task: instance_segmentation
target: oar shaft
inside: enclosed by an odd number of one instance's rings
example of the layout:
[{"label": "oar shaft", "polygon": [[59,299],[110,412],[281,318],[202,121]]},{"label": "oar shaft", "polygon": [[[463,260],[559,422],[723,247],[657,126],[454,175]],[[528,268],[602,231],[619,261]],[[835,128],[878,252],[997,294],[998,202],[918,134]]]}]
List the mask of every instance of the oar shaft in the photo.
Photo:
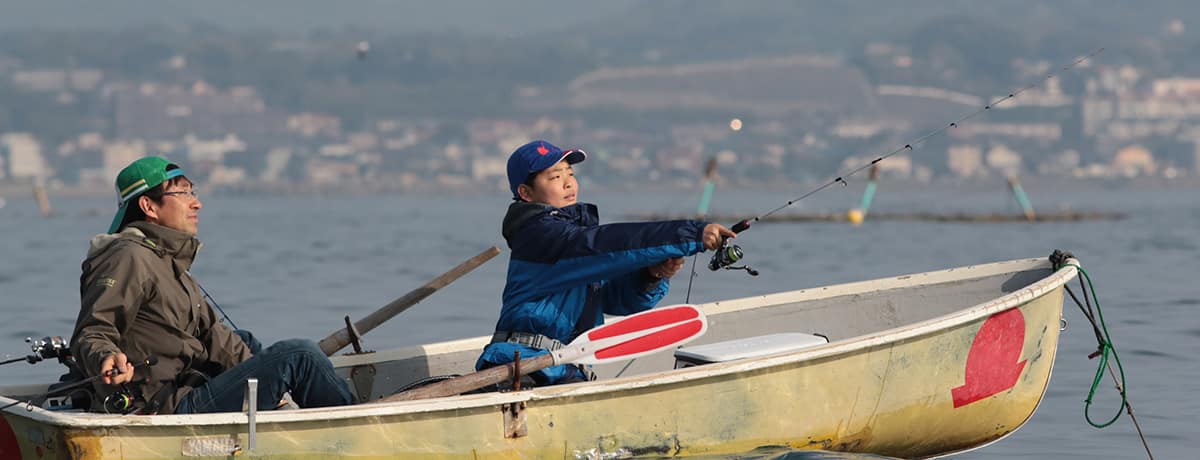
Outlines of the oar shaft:
[{"label": "oar shaft", "polygon": [[[360,334],[365,334],[385,322],[419,302],[433,293],[483,264],[500,253],[500,249],[494,246],[467,260],[443,274],[406,294],[353,324]],[[350,343],[350,334],[347,328],[341,328],[318,343],[325,355],[331,355]]]},{"label": "oar shaft", "polygon": [[[380,402],[403,401],[451,396],[507,381],[516,378],[517,363],[508,363],[470,374],[436,383],[401,393],[382,398]],[[524,359],[519,362],[520,373],[525,375],[554,365],[554,358],[550,353],[532,358]]]}]

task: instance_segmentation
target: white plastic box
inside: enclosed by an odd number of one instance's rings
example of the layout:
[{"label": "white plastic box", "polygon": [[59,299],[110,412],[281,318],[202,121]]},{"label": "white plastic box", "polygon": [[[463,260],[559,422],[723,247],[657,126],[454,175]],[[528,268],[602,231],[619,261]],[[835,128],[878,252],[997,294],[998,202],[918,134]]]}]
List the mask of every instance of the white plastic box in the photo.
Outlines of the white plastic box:
[{"label": "white plastic box", "polygon": [[764,356],[793,351],[828,343],[828,339],[820,334],[794,333],[778,333],[681,348],[677,349],[674,354],[676,361],[675,368],[678,368]]}]

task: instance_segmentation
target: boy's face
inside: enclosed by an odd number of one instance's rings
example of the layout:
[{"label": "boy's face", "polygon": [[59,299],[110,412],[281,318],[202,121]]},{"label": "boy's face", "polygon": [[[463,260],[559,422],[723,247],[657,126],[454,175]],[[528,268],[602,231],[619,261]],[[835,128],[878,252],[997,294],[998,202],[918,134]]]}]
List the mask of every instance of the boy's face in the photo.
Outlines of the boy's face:
[{"label": "boy's face", "polygon": [[578,186],[572,165],[564,161],[560,161],[551,167],[538,173],[532,181],[533,187],[523,184],[518,187],[518,193],[524,201],[546,204],[556,208],[560,208],[575,204],[577,200]]}]

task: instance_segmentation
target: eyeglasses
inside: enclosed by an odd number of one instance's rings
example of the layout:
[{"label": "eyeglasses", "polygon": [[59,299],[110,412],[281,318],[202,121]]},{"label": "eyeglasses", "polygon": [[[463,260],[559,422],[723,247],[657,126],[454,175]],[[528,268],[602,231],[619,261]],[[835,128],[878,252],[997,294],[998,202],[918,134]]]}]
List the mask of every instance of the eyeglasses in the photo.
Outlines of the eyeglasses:
[{"label": "eyeglasses", "polygon": [[188,190],[186,191],[179,191],[165,192],[161,194],[164,196],[176,196],[181,198],[185,198],[189,196],[194,199],[199,199],[198,193],[194,190]]}]

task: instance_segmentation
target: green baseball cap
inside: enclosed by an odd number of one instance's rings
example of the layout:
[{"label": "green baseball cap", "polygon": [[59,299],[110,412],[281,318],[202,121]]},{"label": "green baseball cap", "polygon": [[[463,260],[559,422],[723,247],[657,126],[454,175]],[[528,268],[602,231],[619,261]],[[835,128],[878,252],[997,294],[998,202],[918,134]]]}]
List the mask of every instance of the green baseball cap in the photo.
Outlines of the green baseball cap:
[{"label": "green baseball cap", "polygon": [[[119,206],[108,233],[114,233],[118,231],[130,202],[134,201],[146,191],[163,183],[172,178],[184,175],[184,171],[164,158],[151,156],[139,159],[127,166],[118,174],[115,183],[119,201]],[[170,166],[174,166],[176,168],[168,170]]]}]

